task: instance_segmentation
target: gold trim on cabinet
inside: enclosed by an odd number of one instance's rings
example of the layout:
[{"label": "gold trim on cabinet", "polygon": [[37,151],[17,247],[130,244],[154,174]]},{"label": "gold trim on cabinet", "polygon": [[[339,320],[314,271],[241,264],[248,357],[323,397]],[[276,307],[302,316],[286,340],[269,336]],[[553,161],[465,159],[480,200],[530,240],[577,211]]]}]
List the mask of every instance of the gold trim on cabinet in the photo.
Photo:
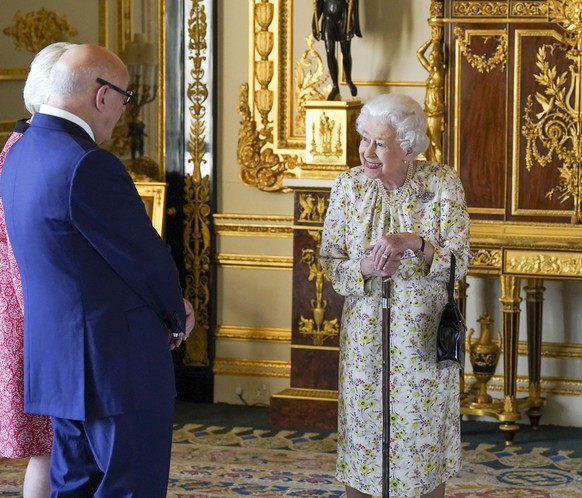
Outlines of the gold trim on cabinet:
[{"label": "gold trim on cabinet", "polygon": [[218,325],[215,335],[216,339],[231,340],[255,341],[278,342],[290,343],[292,334],[291,330],[286,328],[250,327],[233,325]]},{"label": "gold trim on cabinet", "polygon": [[285,270],[292,270],[293,266],[293,257],[283,256],[253,255],[248,255],[224,253],[218,253],[216,256],[216,260],[218,264],[224,267],[255,268]]},{"label": "gold trim on cabinet", "polygon": [[272,398],[292,399],[296,399],[316,401],[337,402],[338,396],[338,392],[334,390],[310,389],[304,388],[288,388],[278,393],[273,395]]}]

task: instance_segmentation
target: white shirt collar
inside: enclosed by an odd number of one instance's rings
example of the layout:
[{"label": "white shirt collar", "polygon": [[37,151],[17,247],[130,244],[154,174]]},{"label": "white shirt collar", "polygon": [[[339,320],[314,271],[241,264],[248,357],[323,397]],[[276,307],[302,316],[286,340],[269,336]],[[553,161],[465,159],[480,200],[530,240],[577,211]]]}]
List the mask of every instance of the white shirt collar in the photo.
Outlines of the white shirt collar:
[{"label": "white shirt collar", "polygon": [[62,118],[70,121],[78,125],[84,129],[95,142],[95,137],[93,132],[91,128],[88,123],[81,118],[65,110],[46,104],[42,104],[40,107],[39,112],[50,115]]}]

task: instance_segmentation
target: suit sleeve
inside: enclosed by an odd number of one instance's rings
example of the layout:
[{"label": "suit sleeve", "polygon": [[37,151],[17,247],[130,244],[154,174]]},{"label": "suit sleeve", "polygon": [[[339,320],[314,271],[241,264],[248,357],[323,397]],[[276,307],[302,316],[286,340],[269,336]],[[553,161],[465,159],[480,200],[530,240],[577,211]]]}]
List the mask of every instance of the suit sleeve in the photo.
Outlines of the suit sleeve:
[{"label": "suit sleeve", "polygon": [[113,154],[101,149],[97,149],[87,153],[76,167],[71,180],[70,201],[70,210],[72,223],[128,286],[149,305],[172,332],[183,332],[185,325],[185,311],[177,268],[165,243],[153,227],[144,205],[131,178],[120,161]]}]

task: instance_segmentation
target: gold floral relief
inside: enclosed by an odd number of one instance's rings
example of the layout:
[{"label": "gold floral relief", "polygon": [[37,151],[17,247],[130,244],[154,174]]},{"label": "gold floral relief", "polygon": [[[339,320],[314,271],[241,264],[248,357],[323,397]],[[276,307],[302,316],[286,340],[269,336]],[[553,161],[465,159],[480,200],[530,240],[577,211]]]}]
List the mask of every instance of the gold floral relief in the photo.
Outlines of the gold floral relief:
[{"label": "gold floral relief", "polygon": [[[507,62],[508,39],[506,30],[502,30],[502,33],[494,35],[479,35],[475,32],[466,36],[462,28],[456,27],[454,31],[460,51],[465,57],[468,63],[475,69],[481,73],[486,73],[499,66],[501,71],[503,71]],[[478,55],[473,52],[470,45],[472,36],[481,36],[485,44],[494,39],[498,42],[493,56],[483,55]]]},{"label": "gold floral relief", "polygon": [[15,23],[11,26],[5,28],[3,32],[14,40],[17,49],[23,49],[34,53],[51,44],[60,41],[67,41],[69,38],[78,34],[78,30],[69,25],[66,15],[60,16],[55,12],[43,8],[23,14],[17,13],[15,17]]},{"label": "gold floral relief", "polygon": [[548,12],[548,1],[517,1],[511,3],[511,17],[546,17]]},{"label": "gold floral relief", "polygon": [[499,250],[487,250],[481,249],[476,251],[472,251],[472,259],[471,266],[478,267],[491,267],[501,269],[502,257],[502,252]]}]

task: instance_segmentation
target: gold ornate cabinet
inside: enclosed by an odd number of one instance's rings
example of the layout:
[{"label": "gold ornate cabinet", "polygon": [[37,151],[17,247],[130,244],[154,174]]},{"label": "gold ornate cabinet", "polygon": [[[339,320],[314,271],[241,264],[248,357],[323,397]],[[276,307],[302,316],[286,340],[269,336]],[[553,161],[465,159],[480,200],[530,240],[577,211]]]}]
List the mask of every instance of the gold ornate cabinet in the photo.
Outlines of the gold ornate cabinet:
[{"label": "gold ornate cabinet", "polygon": [[[502,398],[481,404],[469,395],[464,396],[461,413],[495,416],[500,422],[508,444],[512,442],[522,410],[527,410],[533,425],[537,425],[545,403],[540,390],[543,279],[580,279],[582,275],[581,179],[582,149],[580,142],[582,125],[581,102],[582,19],[580,15],[582,0],[478,1],[447,0],[431,2],[431,25],[443,27],[447,58],[446,131],[444,137],[444,159],[458,170],[464,185],[472,221],[471,242],[474,259],[470,271],[473,276],[500,277],[503,326],[504,393]],[[517,396],[517,357],[522,280],[526,282],[529,395],[523,398]]]}]

